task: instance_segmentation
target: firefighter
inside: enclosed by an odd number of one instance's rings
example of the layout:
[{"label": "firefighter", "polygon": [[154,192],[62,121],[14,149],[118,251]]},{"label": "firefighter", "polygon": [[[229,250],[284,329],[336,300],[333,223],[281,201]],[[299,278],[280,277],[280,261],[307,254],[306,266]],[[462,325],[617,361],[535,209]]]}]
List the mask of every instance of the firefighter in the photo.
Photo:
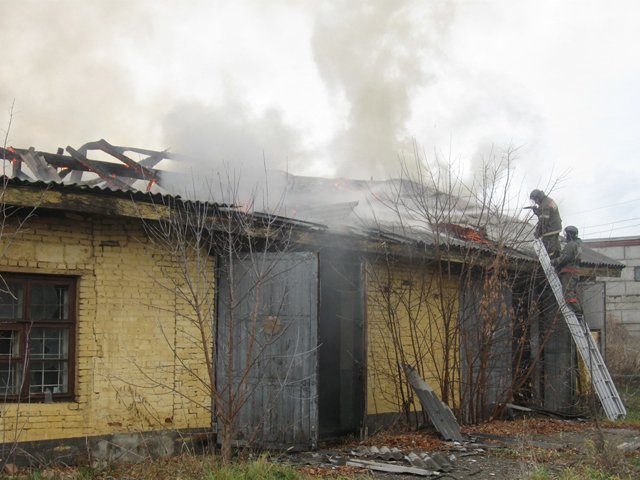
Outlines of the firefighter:
[{"label": "firefighter", "polygon": [[531,193],[529,198],[537,204],[532,209],[533,213],[539,218],[534,232],[534,236],[541,239],[550,258],[556,258],[560,253],[560,240],[559,235],[562,230],[562,222],[557,204],[548,196],[542,191],[538,189],[534,189]]},{"label": "firefighter", "polygon": [[558,272],[563,289],[565,301],[570,308],[578,315],[582,315],[582,309],[579,301],[577,288],[579,281],[580,266],[581,253],[582,249],[581,245],[582,241],[578,236],[578,229],[574,226],[567,226],[564,230],[566,243],[559,256],[552,260],[552,264]]}]

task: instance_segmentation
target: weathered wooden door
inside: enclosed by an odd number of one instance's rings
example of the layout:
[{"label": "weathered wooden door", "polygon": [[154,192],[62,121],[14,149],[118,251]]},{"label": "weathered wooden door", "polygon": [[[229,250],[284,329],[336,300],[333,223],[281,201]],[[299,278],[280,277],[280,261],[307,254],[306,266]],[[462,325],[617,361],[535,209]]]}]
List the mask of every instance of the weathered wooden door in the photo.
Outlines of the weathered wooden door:
[{"label": "weathered wooden door", "polygon": [[315,252],[258,254],[229,263],[221,260],[218,278],[216,380],[217,390],[227,402],[228,411],[238,408],[234,435],[236,443],[276,448],[287,447],[309,448],[316,446],[318,433],[317,354],[318,263]]},{"label": "weathered wooden door", "polygon": [[511,393],[512,379],[512,349],[513,335],[511,314],[512,306],[512,292],[503,286],[497,291],[487,291],[482,280],[478,277],[461,289],[459,320],[460,324],[461,386],[461,397],[464,403],[462,407],[465,420],[475,421],[487,418],[495,406],[508,400]]}]

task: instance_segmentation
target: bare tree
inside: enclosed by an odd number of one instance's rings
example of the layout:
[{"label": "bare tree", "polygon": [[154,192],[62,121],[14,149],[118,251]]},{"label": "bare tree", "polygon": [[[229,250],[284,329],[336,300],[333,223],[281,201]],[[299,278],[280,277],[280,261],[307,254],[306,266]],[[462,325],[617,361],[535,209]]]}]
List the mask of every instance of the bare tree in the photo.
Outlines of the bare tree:
[{"label": "bare tree", "polygon": [[[491,151],[470,183],[464,182],[453,163],[431,162],[417,151],[412,163],[401,161],[401,178],[388,193],[375,198],[384,208],[376,211],[376,225],[383,230],[392,231],[415,241],[422,251],[408,251],[401,256],[389,250],[370,269],[370,275],[379,291],[376,319],[370,321],[386,355],[370,359],[370,366],[378,377],[386,375],[393,388],[387,393],[395,404],[408,414],[414,406],[414,399],[398,367],[399,363],[415,364],[423,377],[437,385],[441,399],[447,403],[464,405],[460,415],[465,421],[474,422],[487,419],[531,381],[545,341],[531,343],[530,314],[537,311],[531,304],[535,271],[514,260],[513,252],[522,247],[530,234],[531,226],[517,218],[518,198],[511,197],[513,160],[517,153],[516,149],[508,148],[503,151]],[[528,299],[526,309],[522,299]]]},{"label": "bare tree", "polygon": [[[273,282],[287,273],[286,269],[296,267],[281,261],[291,249],[291,224],[274,214],[254,212],[258,194],[256,189],[241,203],[238,178],[228,175],[214,184],[208,183],[205,190],[199,189],[196,198],[209,200],[185,201],[172,197],[163,197],[163,203],[156,203],[157,220],[144,220],[144,229],[153,254],[169,260],[161,263],[162,274],[153,280],[159,288],[176,295],[176,304],[164,308],[175,309],[176,325],[162,325],[165,342],[174,353],[174,364],[165,367],[179,369],[182,380],[170,386],[143,366],[139,367],[151,388],[163,388],[182,398],[187,403],[210,412],[216,423],[223,461],[228,462],[232,455],[232,449],[239,437],[242,445],[250,445],[261,435],[260,426],[252,425],[249,432],[242,415],[252,396],[267,380],[270,362],[277,362],[279,366],[276,391],[262,404],[263,414],[268,417],[270,409],[277,408],[278,395],[291,384],[289,377],[304,356],[317,346],[307,344],[300,333],[292,332],[296,327],[281,321],[279,312],[289,300],[286,289],[274,295]],[[284,337],[301,339],[299,344],[280,351]],[[216,197],[233,200],[224,204],[216,203]],[[280,198],[275,200],[276,208],[282,203]]]},{"label": "bare tree", "polygon": [[[22,207],[12,197],[10,183],[16,172],[15,165],[15,158],[10,160],[7,154],[11,152],[8,146],[9,139],[14,117],[15,100],[9,109],[7,125],[4,131],[2,147],[0,151],[2,163],[2,178],[0,188],[0,254],[2,258],[6,258],[15,241],[25,229],[25,225],[35,212],[39,201],[34,205]],[[28,359],[26,355],[20,360],[20,365],[12,365],[14,352],[12,347],[5,353],[9,364],[5,364],[6,372],[1,381],[0,388],[1,401],[3,406],[10,404],[14,407],[13,430],[2,429],[2,444],[9,447],[2,452],[2,458],[0,462],[0,469],[14,458],[20,436],[25,426],[19,423],[24,386],[28,364]],[[17,301],[16,293],[4,277],[0,274],[0,297],[6,298],[6,303]],[[8,343],[12,345],[16,340],[10,330],[6,330]],[[30,331],[30,325],[26,332]],[[6,412],[2,412],[3,418]]]}]

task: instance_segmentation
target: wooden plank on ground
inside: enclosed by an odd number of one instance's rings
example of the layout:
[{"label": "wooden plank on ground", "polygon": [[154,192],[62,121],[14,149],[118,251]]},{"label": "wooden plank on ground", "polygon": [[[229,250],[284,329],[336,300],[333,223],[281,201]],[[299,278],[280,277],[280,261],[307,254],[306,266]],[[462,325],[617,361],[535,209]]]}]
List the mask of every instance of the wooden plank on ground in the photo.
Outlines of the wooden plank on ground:
[{"label": "wooden plank on ground", "polygon": [[376,471],[398,474],[410,474],[420,476],[434,476],[440,473],[420,468],[388,463],[377,462],[365,460],[359,460],[351,459],[346,461],[346,465],[355,467],[366,468]]}]

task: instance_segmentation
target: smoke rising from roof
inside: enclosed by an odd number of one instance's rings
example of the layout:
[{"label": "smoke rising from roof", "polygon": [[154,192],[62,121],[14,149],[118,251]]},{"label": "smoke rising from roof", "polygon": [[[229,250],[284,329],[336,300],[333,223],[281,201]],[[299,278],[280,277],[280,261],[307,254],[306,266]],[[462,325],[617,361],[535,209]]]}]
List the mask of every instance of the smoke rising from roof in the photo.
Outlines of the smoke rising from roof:
[{"label": "smoke rising from roof", "polygon": [[260,112],[240,100],[241,94],[227,81],[223,102],[205,105],[194,101],[174,104],[162,123],[166,142],[174,149],[201,159],[208,167],[226,162],[245,165],[243,170],[254,171],[261,168],[264,159],[270,169],[281,169],[303,174],[313,174],[314,158],[324,157],[324,174],[355,178],[386,178],[398,171],[398,158],[403,152],[412,150],[412,137],[405,127],[411,115],[411,96],[415,89],[427,83],[434,75],[425,69],[425,61],[436,62],[440,55],[441,44],[453,15],[452,4],[439,2],[427,7],[420,7],[419,2],[388,0],[377,2],[339,1],[324,2],[319,6],[309,3],[300,10],[311,26],[309,45],[318,73],[326,88],[335,113],[333,130],[323,142],[310,145],[303,140],[303,133],[287,123],[278,109],[273,107]]},{"label": "smoke rising from roof", "polygon": [[372,176],[385,178],[397,168],[397,159],[403,150],[411,150],[410,134],[405,130],[411,114],[411,99],[416,89],[434,79],[437,65],[441,59],[440,47],[446,40],[449,26],[453,16],[453,4],[448,2],[430,2],[427,6],[416,2],[386,0],[373,3],[361,1],[340,1],[327,4],[317,13],[312,39],[314,57],[320,73],[334,97],[342,98],[345,104],[346,116],[345,128],[337,132],[329,147],[337,173],[345,177]]},{"label": "smoke rising from roof", "polygon": [[[12,45],[3,52],[3,62],[11,67],[0,71],[0,104],[7,111],[14,98],[17,104],[9,143],[52,151],[59,146],[76,146],[103,137],[113,143],[182,152],[203,160],[203,166],[224,162],[247,165],[243,170],[256,170],[267,159],[268,167],[302,174],[384,179],[397,173],[398,157],[411,152],[414,137],[420,143],[441,142],[440,132],[419,133],[426,125],[415,118],[440,116],[461,132],[475,121],[474,106],[455,107],[461,102],[450,97],[444,111],[438,98],[448,80],[460,78],[461,72],[453,72],[447,55],[456,14],[456,2],[422,2],[411,0],[300,2],[222,2],[213,8],[201,0],[189,0],[178,6],[144,0],[78,3],[72,0],[47,1],[4,1],[0,6],[2,34]],[[479,104],[479,116],[496,117],[485,104]],[[498,105],[510,102],[503,96]],[[493,141],[491,132],[482,132]]]},{"label": "smoke rising from roof", "polygon": [[[7,144],[53,152],[58,148],[104,138],[115,145],[128,145],[156,150],[200,147],[201,166],[223,157],[244,165],[243,172],[262,170],[264,157],[275,167],[301,175],[354,177],[364,179],[396,176],[398,157],[411,157],[413,138],[422,153],[461,165],[470,177],[493,151],[511,145],[519,148],[523,190],[550,187],[553,177],[562,176],[567,182],[554,188],[554,197],[563,207],[563,215],[582,228],[611,221],[611,217],[636,218],[628,210],[603,212],[595,220],[592,206],[611,205],[613,197],[635,203],[635,190],[629,187],[640,163],[635,162],[638,98],[634,91],[640,77],[639,61],[628,51],[637,41],[638,2],[590,2],[577,11],[573,2],[530,2],[525,5],[505,0],[432,2],[414,0],[346,1],[185,0],[178,2],[147,0],[80,1],[76,0],[3,0],[0,4],[0,39],[3,67],[0,71],[0,134],[4,134],[14,99],[15,107]],[[225,127],[225,135],[216,135],[209,129]],[[203,131],[203,138],[194,138],[193,131]]]},{"label": "smoke rising from roof", "polygon": [[102,137],[116,145],[130,145],[182,153],[194,160],[193,170],[201,176],[232,169],[250,185],[260,181],[258,171],[281,170],[303,175],[334,176],[378,180],[398,175],[400,158],[413,156],[414,140],[431,148],[449,144],[451,132],[456,132],[455,146],[466,160],[484,158],[488,145],[513,140],[514,124],[517,136],[531,135],[530,116],[522,120],[519,96],[476,70],[474,89],[461,96],[459,86],[470,75],[449,57],[459,4],[455,2],[421,2],[414,0],[299,2],[221,2],[214,8],[202,0],[183,1],[179,6],[143,0],[128,2],[25,1],[1,3],[2,33],[12,40],[3,60],[14,67],[0,72],[0,104],[8,108],[14,98],[17,104],[9,143],[53,151],[59,146],[76,146]]},{"label": "smoke rising from roof", "polygon": [[163,119],[164,138],[172,149],[199,163],[198,168],[200,174],[219,172],[230,167],[247,175],[254,175],[256,170],[260,171],[269,168],[286,170],[288,162],[292,157],[298,161],[307,155],[300,143],[300,134],[292,127],[286,125],[280,112],[274,109],[270,109],[258,115],[252,113],[238,101],[232,101],[220,106],[210,106],[197,102],[189,101],[175,104]]}]

